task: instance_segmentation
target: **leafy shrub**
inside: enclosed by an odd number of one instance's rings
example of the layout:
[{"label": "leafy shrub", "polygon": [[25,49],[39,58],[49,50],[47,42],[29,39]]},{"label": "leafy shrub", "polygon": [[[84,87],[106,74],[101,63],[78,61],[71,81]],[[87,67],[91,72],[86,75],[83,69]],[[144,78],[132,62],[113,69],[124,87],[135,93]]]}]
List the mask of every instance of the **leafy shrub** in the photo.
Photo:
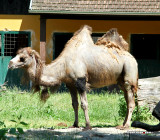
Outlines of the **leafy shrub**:
[{"label": "leafy shrub", "polygon": [[28,124],[22,121],[21,122],[22,115],[19,116],[18,115],[16,120],[10,120],[10,121],[15,123],[15,127],[13,128],[7,128],[4,122],[0,121],[0,126],[4,128],[0,129],[0,139],[3,139],[1,140],[6,139],[6,134],[9,133],[13,135],[16,135],[18,139],[21,133],[22,135],[24,133],[23,128],[18,127],[18,125],[23,125],[24,126],[28,125]]},{"label": "leafy shrub", "polygon": [[[132,121],[144,121],[144,120],[146,121],[153,118],[152,114],[147,106],[136,106],[133,112],[132,119]],[[122,96],[120,96],[119,101],[119,112],[118,110],[119,116],[121,119],[125,117],[126,115],[127,109],[127,105],[124,97]]]}]

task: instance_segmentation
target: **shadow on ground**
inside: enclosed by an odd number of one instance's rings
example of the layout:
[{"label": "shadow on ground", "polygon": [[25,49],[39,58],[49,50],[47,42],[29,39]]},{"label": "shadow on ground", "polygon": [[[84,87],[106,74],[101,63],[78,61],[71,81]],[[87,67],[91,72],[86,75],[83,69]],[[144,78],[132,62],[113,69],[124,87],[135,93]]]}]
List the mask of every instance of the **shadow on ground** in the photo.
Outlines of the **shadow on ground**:
[{"label": "shadow on ground", "polygon": [[[135,129],[123,130],[119,130],[114,127],[110,127],[112,128],[94,128],[91,130],[86,131],[82,131],[82,128],[78,128],[62,129],[53,129],[55,130],[47,129],[41,129],[33,130],[35,129],[30,130],[26,130],[24,134],[20,136],[19,140],[29,140],[33,139],[40,140],[38,139],[45,140],[51,139],[56,140],[70,140],[74,139],[81,140],[119,140],[151,140],[149,139],[155,140],[159,140],[160,138],[160,132],[155,133],[147,132],[141,129]],[[7,139],[13,139],[11,140],[17,139],[16,137],[9,135],[8,134]]]}]

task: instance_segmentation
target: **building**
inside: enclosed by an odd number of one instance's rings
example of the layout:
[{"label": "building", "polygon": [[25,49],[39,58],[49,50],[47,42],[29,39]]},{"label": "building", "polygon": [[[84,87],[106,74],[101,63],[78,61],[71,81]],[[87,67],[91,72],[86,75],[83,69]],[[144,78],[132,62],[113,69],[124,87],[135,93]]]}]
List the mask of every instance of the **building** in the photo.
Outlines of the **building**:
[{"label": "building", "polygon": [[117,28],[119,33],[121,34],[130,45],[130,50],[137,60],[139,65],[140,78],[157,76],[160,75],[160,5],[160,1],[154,0],[120,0],[122,1],[114,0],[45,0],[27,0],[23,1],[19,0],[2,0],[0,3],[3,6],[0,10],[0,45],[1,49],[0,62],[0,85],[5,81],[9,81],[10,84],[18,83],[20,77],[21,80],[22,71],[18,70],[14,72],[8,71],[7,66],[10,59],[15,55],[18,48],[29,46],[38,51],[43,59],[47,63],[49,63],[58,56],[63,49],[65,43],[69,40],[72,35],[72,33],[79,29],[81,25],[87,24],[93,28],[93,39],[95,40],[111,28]]}]

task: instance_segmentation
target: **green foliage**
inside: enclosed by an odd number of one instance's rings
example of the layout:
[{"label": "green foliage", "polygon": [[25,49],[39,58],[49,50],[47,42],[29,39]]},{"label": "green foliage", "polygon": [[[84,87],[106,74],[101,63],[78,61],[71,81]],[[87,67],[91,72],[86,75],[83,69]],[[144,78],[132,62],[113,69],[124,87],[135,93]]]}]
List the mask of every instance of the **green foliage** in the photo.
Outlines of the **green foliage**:
[{"label": "green foliage", "polygon": [[0,127],[2,127],[2,129],[0,129],[0,139],[6,139],[6,133],[8,132],[8,128],[6,128],[6,126],[4,122],[5,121],[0,121]]},{"label": "green foliage", "polygon": [[10,120],[10,121],[15,123],[15,127],[18,128],[16,127],[20,125],[27,126],[28,126],[28,124],[22,121],[21,122],[22,116],[23,115],[17,116],[17,119],[13,120]]},{"label": "green foliage", "polygon": [[23,125],[24,126],[28,125],[28,124],[22,121],[21,122],[22,115],[19,116],[18,115],[16,120],[10,120],[10,121],[15,123],[15,127],[13,128],[6,128],[6,126],[4,122],[0,122],[0,126],[2,126],[2,129],[0,129],[0,139],[6,139],[6,134],[9,133],[13,135],[16,135],[18,139],[21,133],[22,135],[24,133],[23,128],[16,127],[19,125]]},{"label": "green foliage", "polygon": [[5,121],[0,121],[0,127],[6,127],[5,123],[3,122]]},{"label": "green foliage", "polygon": [[1,129],[0,130],[0,139],[4,140],[3,139],[5,140],[6,138],[6,133],[8,132],[8,128],[3,128]]},{"label": "green foliage", "polygon": [[119,112],[118,110],[119,116],[120,118],[124,118],[126,114],[127,108],[127,106],[125,105],[127,105],[125,100],[123,96],[121,95],[119,99]]},{"label": "green foliage", "polygon": [[[132,119],[132,121],[143,121],[141,122],[146,121],[144,122],[149,121],[152,119],[153,121],[153,117],[152,114],[147,106],[136,106],[133,112]],[[119,108],[120,108],[118,112],[119,112],[119,116],[120,118],[124,118],[126,114],[127,109],[127,105],[125,100],[123,96],[121,95],[119,99]]]}]

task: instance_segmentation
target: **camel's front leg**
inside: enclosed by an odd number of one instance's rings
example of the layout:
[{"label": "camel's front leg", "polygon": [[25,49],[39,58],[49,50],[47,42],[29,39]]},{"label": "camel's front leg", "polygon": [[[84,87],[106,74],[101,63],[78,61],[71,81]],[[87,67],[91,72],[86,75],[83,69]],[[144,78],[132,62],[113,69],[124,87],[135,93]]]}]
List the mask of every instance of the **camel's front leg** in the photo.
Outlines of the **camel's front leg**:
[{"label": "camel's front leg", "polygon": [[88,130],[93,128],[90,126],[90,122],[88,112],[88,105],[86,92],[82,92],[84,93],[80,93],[81,105],[82,110],[83,109],[85,115],[86,127],[85,126],[84,130]]},{"label": "camel's front leg", "polygon": [[78,125],[78,107],[79,105],[78,100],[78,96],[76,88],[74,86],[66,85],[68,88],[70,92],[72,100],[72,105],[74,110],[75,116],[75,120],[73,126],[70,126],[70,128],[80,127]]},{"label": "camel's front leg", "polygon": [[86,91],[86,78],[78,78],[76,82],[76,87],[79,93],[80,93],[81,105],[82,110],[83,109],[85,115],[86,125],[86,126],[84,130],[86,130],[91,129],[89,117],[88,112],[88,105]]}]

